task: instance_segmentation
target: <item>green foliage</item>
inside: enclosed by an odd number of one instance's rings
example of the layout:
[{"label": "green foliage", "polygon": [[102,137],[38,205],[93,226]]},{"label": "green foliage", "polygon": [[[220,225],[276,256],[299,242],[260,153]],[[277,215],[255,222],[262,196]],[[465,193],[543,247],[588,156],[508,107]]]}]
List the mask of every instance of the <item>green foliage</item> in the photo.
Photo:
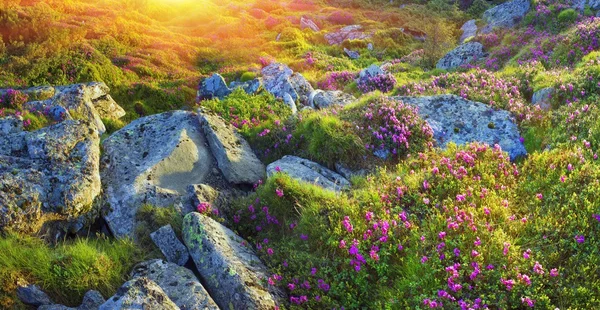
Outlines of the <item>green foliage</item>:
[{"label": "green foliage", "polygon": [[559,13],[557,17],[559,22],[563,25],[568,25],[573,23],[577,20],[578,16],[578,13],[573,9],[565,9]]},{"label": "green foliage", "polygon": [[257,74],[253,72],[244,72],[240,78],[241,83],[242,82],[245,82],[253,80],[257,77]]},{"label": "green foliage", "polygon": [[53,247],[36,238],[9,234],[0,238],[0,307],[5,308],[19,308],[23,307],[16,296],[17,283],[35,283],[41,286],[55,302],[73,306],[79,305],[85,292],[91,289],[99,290],[105,297],[113,295],[126,279],[133,265],[143,259],[143,253],[138,253],[132,242],[127,240],[115,241],[103,237],[80,239],[60,243]]}]

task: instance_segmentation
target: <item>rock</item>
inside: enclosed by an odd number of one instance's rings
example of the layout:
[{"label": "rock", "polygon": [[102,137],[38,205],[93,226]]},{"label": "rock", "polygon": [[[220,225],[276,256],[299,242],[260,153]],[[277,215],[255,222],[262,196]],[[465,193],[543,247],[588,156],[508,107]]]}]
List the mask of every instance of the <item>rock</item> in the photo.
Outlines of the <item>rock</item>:
[{"label": "rock", "polygon": [[310,29],[314,32],[319,32],[320,30],[318,26],[310,19],[302,17],[301,17],[300,21],[301,29],[306,29],[306,28]]},{"label": "rock", "polygon": [[219,73],[214,73],[212,76],[205,79],[201,82],[198,92],[198,97],[200,100],[217,98],[222,99],[230,94],[232,91],[227,85],[223,77]]},{"label": "rock", "polygon": [[262,81],[258,78],[256,78],[249,81],[243,82],[239,82],[237,81],[231,82],[229,88],[232,90],[237,88],[241,88],[248,94],[256,94],[262,85]]},{"label": "rock", "polygon": [[349,58],[355,60],[359,58],[360,56],[359,52],[353,51],[346,48],[344,48],[344,51]]},{"label": "rock", "polygon": [[482,33],[490,33],[495,28],[513,28],[526,14],[530,8],[530,0],[513,0],[491,8],[484,12],[483,19],[488,25],[482,29]]},{"label": "rock", "polygon": [[[308,104],[309,96],[314,90],[311,84],[299,73],[294,73],[289,77],[289,81],[293,88],[296,92],[298,96],[298,101],[304,105]],[[284,97],[283,99],[285,99],[285,95]]]},{"label": "rock", "polygon": [[600,9],[600,0],[587,0],[587,4],[592,10],[596,10]]},{"label": "rock", "polygon": [[330,45],[338,45],[342,43],[347,40],[363,40],[368,39],[372,37],[372,33],[366,33],[362,31],[362,26],[358,25],[351,25],[342,28],[338,31],[325,34],[325,38]]},{"label": "rock", "polygon": [[229,229],[210,218],[198,213],[193,212],[185,216],[183,227],[184,241],[188,248],[207,290],[221,309],[272,309],[284,302],[284,293],[271,286],[267,287],[265,282],[268,277],[266,266],[261,262],[245,240],[238,236]]},{"label": "rock", "polygon": [[27,286],[22,286],[17,288],[17,295],[20,300],[25,304],[33,306],[38,306],[49,305],[53,304],[50,298],[46,293],[42,291],[40,287],[36,285],[29,285]]},{"label": "rock", "polygon": [[367,49],[370,51],[373,51],[374,49],[374,47],[372,43],[368,43],[367,45]]},{"label": "rock", "polygon": [[503,150],[509,153],[511,159],[526,155],[526,151],[523,145],[519,140],[521,135],[509,112],[504,110],[495,110],[488,105],[482,103],[470,101],[454,95],[439,95],[441,96],[418,97],[394,97],[406,103],[418,107],[420,116],[428,122],[434,131],[434,137],[440,147],[445,147],[450,141],[459,145],[477,141],[491,145],[499,144]]},{"label": "rock", "polygon": [[476,36],[478,28],[476,24],[476,20],[468,20],[460,29],[464,32],[463,33],[460,38],[459,41],[460,44],[464,43],[466,39]]},{"label": "rock", "polygon": [[228,189],[223,189],[217,190],[206,184],[195,184],[188,187],[188,191],[194,211],[198,205],[202,202],[210,204],[213,211],[216,209],[221,216],[231,216],[230,201],[235,198],[246,195],[244,191],[232,188]]},{"label": "rock", "polygon": [[6,135],[18,133],[23,132],[23,120],[13,116],[8,116],[10,117],[0,118],[0,135]]},{"label": "rock", "polygon": [[[139,207],[146,203],[161,207],[177,205],[186,195],[188,185],[203,183],[220,182],[219,177],[211,174],[212,169],[217,166],[200,126],[197,115],[191,112],[173,111],[138,119],[116,132],[104,141],[103,146],[104,153],[102,159],[103,166],[102,173],[103,182],[106,184],[105,197],[112,209],[105,217],[109,227],[115,236],[120,237],[132,236],[135,229],[135,215]],[[179,209],[183,213],[192,211],[187,203],[188,209]]]},{"label": "rock", "polygon": [[323,108],[329,107],[333,105],[341,105],[343,106],[356,101],[357,99],[353,96],[349,94],[345,93],[341,91],[316,91],[311,97],[311,106],[314,106],[320,109]]},{"label": "rock", "polygon": [[143,277],[131,280],[127,282],[120,287],[115,295],[110,298],[98,308],[101,310],[126,309],[132,310],[151,309],[173,310],[180,309],[176,304],[171,301],[164,291],[154,282],[147,278]]},{"label": "rock", "polygon": [[273,63],[263,68],[261,72],[263,77],[263,81],[265,89],[276,97],[282,99],[287,92],[295,102],[299,97],[297,93],[289,79],[292,76],[293,72],[289,67],[283,64],[277,63]]},{"label": "rock", "polygon": [[554,96],[555,89],[552,87],[548,87],[539,90],[534,93],[532,99],[532,104],[540,106],[541,109],[547,111],[551,108],[551,101],[553,94]]},{"label": "rock", "polygon": [[375,64],[372,64],[367,68],[360,71],[359,76],[359,80],[363,80],[374,77],[380,75],[386,74],[386,73],[382,68]]},{"label": "rock", "polygon": [[122,118],[126,114],[125,110],[115,102],[109,94],[96,98],[93,102],[95,108],[99,115],[104,119],[109,119],[116,120]]},{"label": "rock", "polygon": [[71,117],[68,111],[68,110],[61,106],[52,106],[48,108],[48,115],[52,120],[56,122],[60,122],[66,119],[70,119]]},{"label": "rock", "polygon": [[207,139],[213,154],[216,159],[219,168],[225,177],[230,183],[237,184],[254,184],[265,177],[265,167],[256,156],[249,145],[244,138],[239,135],[234,127],[226,122],[220,117],[206,113],[199,113],[199,117],[202,129]]},{"label": "rock", "polygon": [[10,227],[16,230],[36,230],[38,222],[42,213],[55,213],[55,220],[67,220],[89,213],[93,200],[100,194],[99,155],[99,137],[94,125],[80,121],[66,121],[32,132],[25,132],[14,125],[14,120],[0,120],[0,182],[2,189],[0,193],[0,229]]},{"label": "rock", "polygon": [[45,305],[38,307],[38,310],[97,310],[102,304],[106,302],[104,298],[99,292],[94,290],[90,290],[84,295],[82,303],[79,307],[73,308],[58,304],[49,305]]},{"label": "rock", "polygon": [[478,42],[468,42],[461,45],[449,52],[442,58],[437,62],[436,68],[445,70],[454,69],[463,65],[471,63],[475,61],[483,58],[487,56],[483,51],[483,45]]},{"label": "rock", "polygon": [[345,178],[349,180],[350,179],[354,176],[364,176],[367,174],[367,170],[361,169],[357,171],[355,171],[351,169],[345,165],[341,163],[336,163],[335,166],[336,171]]},{"label": "rock", "polygon": [[267,175],[270,177],[278,171],[278,170],[289,175],[291,177],[298,180],[317,185],[329,190],[335,191],[339,191],[350,186],[350,182],[346,178],[316,163],[299,157],[288,155],[272,163],[267,166]]},{"label": "rock", "polygon": [[23,90],[23,93],[27,94],[29,100],[36,101],[46,100],[51,98],[54,97],[55,93],[55,88],[51,86],[37,86],[39,87],[34,87]]},{"label": "rock", "polygon": [[155,259],[138,264],[134,268],[131,275],[131,279],[146,278],[152,281],[158,285],[175,305],[182,309],[219,309],[217,305],[206,291],[202,285],[191,270],[159,259]]},{"label": "rock", "polygon": [[186,247],[180,242],[170,224],[162,227],[156,231],[150,234],[150,237],[166,258],[168,262],[174,263],[180,266],[185,265],[189,258],[189,254]]},{"label": "rock", "polygon": [[284,96],[283,100],[286,105],[289,106],[293,116],[297,114],[297,109],[296,104],[292,98],[287,92]]}]

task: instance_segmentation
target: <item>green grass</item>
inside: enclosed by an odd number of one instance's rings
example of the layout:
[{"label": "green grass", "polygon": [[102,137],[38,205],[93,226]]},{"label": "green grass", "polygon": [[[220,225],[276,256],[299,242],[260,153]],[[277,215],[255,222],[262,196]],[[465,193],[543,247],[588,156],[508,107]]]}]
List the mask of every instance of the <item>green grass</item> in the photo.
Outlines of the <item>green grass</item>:
[{"label": "green grass", "polygon": [[145,257],[145,253],[139,252],[134,244],[128,240],[117,241],[101,237],[80,238],[70,241],[62,242],[55,246],[51,246],[34,237],[22,236],[14,234],[9,234],[0,238],[0,308],[23,308],[15,294],[17,283],[36,283],[56,302],[71,306],[79,305],[85,292],[91,289],[99,290],[105,298],[113,295],[126,279],[134,264],[140,261]]},{"label": "green grass", "polygon": [[170,224],[175,232],[177,236],[181,238],[181,229],[183,221],[182,215],[173,207],[163,208],[145,204],[139,208],[136,214],[136,221],[135,240],[137,245],[144,250],[147,255],[154,257],[162,257],[162,254],[155,245],[149,235],[163,226]]}]

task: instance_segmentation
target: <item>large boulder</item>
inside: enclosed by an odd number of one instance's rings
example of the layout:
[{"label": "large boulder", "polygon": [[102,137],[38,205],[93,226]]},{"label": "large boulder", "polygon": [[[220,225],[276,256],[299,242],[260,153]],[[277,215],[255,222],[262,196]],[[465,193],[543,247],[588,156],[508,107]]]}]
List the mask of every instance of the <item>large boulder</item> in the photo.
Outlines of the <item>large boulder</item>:
[{"label": "large boulder", "polygon": [[291,96],[294,101],[298,100],[299,98],[298,94],[294,88],[293,84],[290,81],[291,76],[293,75],[293,71],[287,66],[283,64],[279,63],[273,63],[263,68],[261,72],[263,79],[264,88],[276,97],[283,99],[285,94],[287,93]]},{"label": "large boulder", "polygon": [[210,218],[199,213],[193,212],[185,216],[183,227],[183,237],[198,270],[201,278],[206,288],[214,300],[221,309],[273,309],[284,302],[284,293],[272,286],[267,287],[265,282],[268,277],[266,266],[261,262],[255,253],[244,240],[229,229]]},{"label": "large boulder", "polygon": [[495,28],[512,28],[526,15],[530,8],[530,0],[512,0],[491,8],[484,12],[483,19],[488,25],[482,29],[482,33],[489,33]]},{"label": "large boulder", "polygon": [[[187,187],[191,184],[222,182],[219,174],[212,173],[216,170],[216,162],[207,145],[208,143],[200,128],[198,117],[195,113],[182,111],[173,111],[138,119],[116,132],[104,141],[103,146],[104,151],[102,159],[103,166],[102,176],[105,187],[105,196],[112,209],[105,217],[109,227],[115,236],[120,237],[132,236],[135,228],[135,215],[139,207],[145,203],[164,207],[178,204],[187,193]],[[180,211],[184,213],[191,211],[191,205],[185,203]]]},{"label": "large boulder", "polygon": [[233,126],[225,122],[221,117],[206,113],[200,113],[199,116],[202,129],[207,139],[213,154],[215,156],[218,166],[227,180],[234,184],[254,184],[265,177],[265,167],[253,152],[249,144],[240,135]]},{"label": "large boulder", "polygon": [[107,310],[122,309],[133,310],[150,309],[173,310],[178,310],[180,309],[155,282],[145,277],[141,277],[129,281],[119,288],[116,294],[110,298],[104,303],[100,305],[99,310]]},{"label": "large boulder", "polygon": [[452,69],[471,63],[475,61],[486,57],[487,56],[483,51],[483,45],[478,42],[469,42],[460,45],[456,48],[448,53],[442,58],[437,62],[436,68],[441,69],[447,70]]},{"label": "large boulder", "polygon": [[134,280],[140,278],[146,278],[152,281],[158,285],[175,305],[182,309],[220,309],[207,292],[191,270],[159,259],[155,259],[141,263],[135,266],[130,277]]},{"label": "large boulder", "polygon": [[325,108],[334,105],[341,105],[343,106],[356,101],[357,100],[353,95],[340,91],[326,91],[318,90],[313,92],[309,98],[309,105],[318,108]]},{"label": "large boulder", "polygon": [[325,34],[325,38],[330,45],[338,45],[342,43],[347,40],[363,40],[368,39],[372,37],[372,33],[367,33],[362,30],[362,26],[358,25],[351,25],[342,28],[338,31],[332,32]]},{"label": "large boulder", "polygon": [[91,211],[92,203],[101,190],[99,170],[99,136],[95,125],[86,122],[69,120],[31,132],[22,131],[22,127],[13,118],[0,119],[0,230],[6,227],[22,231],[39,229],[38,221],[43,213],[50,213],[68,222]]},{"label": "large boulder", "polygon": [[504,110],[495,110],[488,105],[481,103],[467,100],[455,95],[441,95],[437,96],[417,97],[394,97],[406,103],[418,107],[420,116],[428,122],[434,131],[434,137],[440,147],[444,147],[450,142],[461,144],[477,141],[491,145],[499,144],[503,150],[509,153],[511,159],[526,155],[526,151],[520,140],[520,132],[509,112]]},{"label": "large boulder", "polygon": [[295,156],[288,155],[272,163],[267,166],[267,174],[269,177],[278,172],[282,172],[287,174],[291,177],[295,179],[317,185],[329,190],[335,191],[339,191],[350,186],[350,182],[345,178],[337,173],[314,162]]},{"label": "large boulder", "polygon": [[301,74],[296,72],[292,74],[289,78],[290,84],[291,82],[292,87],[296,92],[298,96],[297,100],[304,105],[308,104],[308,99],[310,95],[314,90],[312,86]]},{"label": "large boulder", "polygon": [[463,33],[460,38],[459,41],[460,44],[464,43],[467,39],[476,36],[477,34],[478,26],[477,28],[476,20],[470,20],[466,22],[465,22],[461,28],[461,29]]}]

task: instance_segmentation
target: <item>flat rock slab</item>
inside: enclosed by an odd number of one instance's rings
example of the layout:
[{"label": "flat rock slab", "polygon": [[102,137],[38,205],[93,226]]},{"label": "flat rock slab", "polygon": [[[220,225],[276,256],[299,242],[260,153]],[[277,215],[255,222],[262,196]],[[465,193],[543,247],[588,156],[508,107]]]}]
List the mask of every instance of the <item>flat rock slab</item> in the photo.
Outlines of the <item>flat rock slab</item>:
[{"label": "flat rock slab", "polygon": [[468,42],[463,44],[462,44],[446,54],[446,55],[437,62],[436,68],[441,69],[447,70],[456,68],[473,62],[484,58],[488,55],[483,52],[483,45],[478,42]]},{"label": "flat rock slab", "polygon": [[155,244],[160,250],[169,262],[182,266],[187,262],[189,258],[189,254],[186,247],[180,242],[170,224],[162,227],[149,235]]},{"label": "flat rock slab", "polygon": [[466,39],[473,37],[477,35],[477,32],[478,28],[476,24],[476,20],[470,20],[464,23],[461,29],[463,33],[460,38],[459,41],[460,44],[464,43]]},{"label": "flat rock slab", "polygon": [[219,309],[217,305],[209,295],[191,270],[163,260],[156,259],[144,262],[137,265],[133,269],[131,277],[134,279],[145,277],[157,284],[163,290],[170,300],[174,302],[180,309]]},{"label": "flat rock slab", "polygon": [[509,112],[504,110],[495,110],[488,105],[481,103],[467,100],[455,95],[442,95],[438,96],[414,97],[395,97],[393,98],[418,107],[420,116],[428,122],[434,131],[434,137],[440,147],[445,147],[450,141],[459,145],[477,141],[491,145],[499,144],[503,150],[509,153],[511,160],[527,154],[526,150],[520,140],[520,132]]},{"label": "flat rock slab", "polygon": [[[262,163],[256,156],[247,142],[240,136],[232,125],[226,123],[221,117],[207,113],[200,112],[199,117],[203,131],[207,139],[213,154],[221,171],[227,180],[234,184],[254,184],[265,177],[265,168]],[[194,182],[198,184],[203,182]]]},{"label": "flat rock slab", "polygon": [[183,237],[207,290],[221,309],[274,309],[276,305],[282,304],[285,294],[273,287],[267,287],[266,281],[268,276],[266,267],[244,240],[229,229],[210,218],[199,213],[193,212],[185,216],[183,227]]},{"label": "flat rock slab", "polygon": [[122,309],[135,310],[150,309],[173,310],[178,310],[180,309],[155,282],[147,278],[142,277],[127,282],[118,289],[117,293],[100,306],[98,310],[107,310]]},{"label": "flat rock slab", "polygon": [[[216,164],[201,130],[197,115],[191,112],[181,111],[173,111],[138,119],[116,132],[103,142],[104,153],[102,159],[103,167],[101,174],[106,187],[105,195],[112,209],[105,217],[113,234],[118,237],[132,236],[135,228],[135,215],[139,207],[145,203],[165,207],[179,202],[186,193],[187,186],[191,184],[210,183],[213,178],[219,177],[211,173]],[[180,210],[187,213],[192,210]]]},{"label": "flat rock slab", "polygon": [[291,177],[298,180],[317,185],[329,190],[338,191],[351,186],[350,182],[345,178],[339,174],[316,163],[309,160],[294,156],[288,155],[272,163],[267,166],[267,173],[269,177],[278,172],[278,170],[289,175]]},{"label": "flat rock slab", "polygon": [[483,16],[483,20],[489,24],[483,28],[482,33],[490,33],[494,28],[512,28],[526,15],[529,10],[531,5],[530,0],[512,0],[491,8],[484,12]]}]

